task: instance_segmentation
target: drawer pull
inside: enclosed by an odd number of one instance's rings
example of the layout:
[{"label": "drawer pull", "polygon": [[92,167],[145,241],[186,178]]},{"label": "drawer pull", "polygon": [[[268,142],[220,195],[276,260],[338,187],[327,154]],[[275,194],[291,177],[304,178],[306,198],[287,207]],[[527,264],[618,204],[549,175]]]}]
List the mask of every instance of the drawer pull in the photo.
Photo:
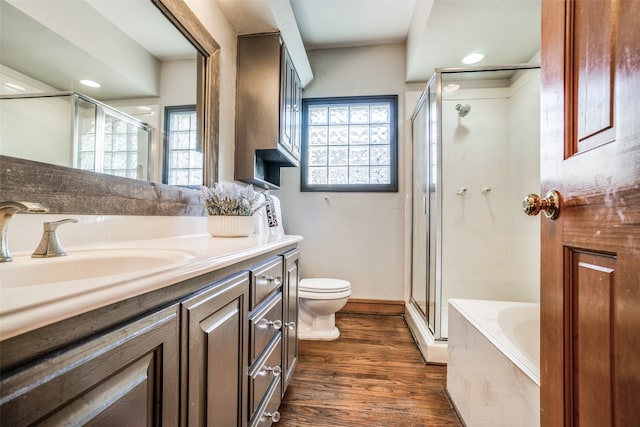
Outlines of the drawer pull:
[{"label": "drawer pull", "polygon": [[292,322],[285,323],[285,326],[289,328],[291,330],[295,330],[296,326],[296,324],[293,320]]},{"label": "drawer pull", "polygon": [[277,286],[278,286],[282,284],[282,277],[280,276],[272,276],[266,275],[262,277],[264,278],[263,279],[270,283],[272,282]]},{"label": "drawer pull", "polygon": [[278,365],[277,365],[273,367],[265,366],[264,369],[265,372],[272,372],[272,375],[275,377],[280,376],[282,372],[282,368]]},{"label": "drawer pull", "polygon": [[267,418],[271,418],[272,422],[276,423],[277,422],[280,420],[280,413],[277,411],[272,412],[274,413],[269,412],[265,412],[264,415]]},{"label": "drawer pull", "polygon": [[282,321],[280,320],[276,320],[272,321],[265,319],[264,318],[264,323],[268,329],[269,325],[270,326],[274,328],[272,329],[279,330],[282,328]]}]

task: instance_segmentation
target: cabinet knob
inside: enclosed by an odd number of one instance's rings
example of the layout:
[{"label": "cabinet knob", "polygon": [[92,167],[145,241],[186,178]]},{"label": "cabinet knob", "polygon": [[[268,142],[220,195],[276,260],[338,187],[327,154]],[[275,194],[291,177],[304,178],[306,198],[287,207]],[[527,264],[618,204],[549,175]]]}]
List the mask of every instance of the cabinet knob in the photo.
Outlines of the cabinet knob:
[{"label": "cabinet knob", "polygon": [[264,371],[272,373],[274,377],[280,376],[282,372],[282,368],[278,365],[273,367],[266,366],[264,367]]},{"label": "cabinet knob", "polygon": [[282,277],[280,276],[264,276],[264,279],[268,282],[273,282],[277,285],[280,285],[282,282]]},{"label": "cabinet knob", "polygon": [[265,319],[265,324],[272,327],[276,330],[280,330],[282,327],[282,321],[278,319],[273,321]]},{"label": "cabinet knob", "polygon": [[269,412],[265,412],[264,415],[265,417],[270,418],[271,418],[272,422],[278,422],[280,419],[280,413],[277,411],[272,412],[274,413]]},{"label": "cabinet knob", "polygon": [[293,320],[292,322],[285,323],[285,326],[289,328],[290,330],[294,330],[296,328],[296,324]]}]

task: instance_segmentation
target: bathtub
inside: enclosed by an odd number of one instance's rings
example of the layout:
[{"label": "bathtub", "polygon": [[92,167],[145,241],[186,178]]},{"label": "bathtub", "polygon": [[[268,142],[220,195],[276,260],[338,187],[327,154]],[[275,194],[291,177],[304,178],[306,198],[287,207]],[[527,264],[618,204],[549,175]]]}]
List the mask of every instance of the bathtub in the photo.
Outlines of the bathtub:
[{"label": "bathtub", "polygon": [[530,303],[476,300],[450,299],[449,304],[449,330],[448,345],[447,390],[452,402],[467,427],[482,426],[540,426],[539,412],[540,408],[539,392],[540,378],[539,347],[540,337],[539,304]]}]

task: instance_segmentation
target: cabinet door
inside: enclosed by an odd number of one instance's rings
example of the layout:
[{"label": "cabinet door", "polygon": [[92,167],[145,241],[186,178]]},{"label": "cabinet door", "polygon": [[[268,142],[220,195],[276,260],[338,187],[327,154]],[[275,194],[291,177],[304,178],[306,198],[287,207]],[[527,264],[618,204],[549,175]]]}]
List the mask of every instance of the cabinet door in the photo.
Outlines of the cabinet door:
[{"label": "cabinet door", "polygon": [[293,92],[292,123],[293,128],[292,133],[292,154],[298,161],[301,156],[301,140],[302,118],[302,88],[297,73],[292,64],[292,90]]},{"label": "cabinet door", "polygon": [[298,267],[300,250],[296,249],[286,253],[284,256],[285,270],[284,302],[283,351],[283,372],[282,395],[283,397],[294,370],[298,356],[298,291],[299,271]]},{"label": "cabinet door", "polygon": [[246,424],[247,381],[248,361],[247,331],[249,274],[244,273],[216,284],[185,301],[182,308],[184,337],[183,344],[183,383],[186,384],[182,402],[187,426],[237,426]]},{"label": "cabinet door", "polygon": [[293,112],[295,72],[291,60],[287,51],[283,45],[281,53],[282,57],[281,65],[281,81],[282,87],[280,113],[281,115],[281,136],[280,141],[281,145],[285,147],[288,152],[293,152],[294,128],[294,116]]},{"label": "cabinet door", "polygon": [[173,305],[76,346],[56,353],[13,374],[3,375],[0,385],[1,395],[0,420],[6,426],[45,425],[140,426],[162,426],[177,425],[179,404],[179,363],[178,359],[179,337],[178,306]]}]

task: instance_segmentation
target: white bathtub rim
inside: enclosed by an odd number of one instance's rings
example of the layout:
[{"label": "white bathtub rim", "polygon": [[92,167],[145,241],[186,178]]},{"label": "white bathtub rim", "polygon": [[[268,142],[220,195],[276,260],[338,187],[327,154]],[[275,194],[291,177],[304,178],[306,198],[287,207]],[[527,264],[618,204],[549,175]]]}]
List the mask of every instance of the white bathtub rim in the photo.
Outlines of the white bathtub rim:
[{"label": "white bathtub rim", "polygon": [[447,303],[452,306],[488,340],[493,345],[519,368],[526,375],[538,386],[540,386],[540,367],[535,365],[529,359],[525,357],[518,351],[514,351],[513,347],[506,344],[511,341],[504,333],[498,324],[496,318],[492,321],[495,331],[490,331],[482,323],[477,320],[478,316],[473,313],[468,309],[481,304],[485,307],[492,306],[493,313],[502,309],[517,306],[539,306],[539,303],[533,303],[502,301],[462,299],[449,299]]}]

